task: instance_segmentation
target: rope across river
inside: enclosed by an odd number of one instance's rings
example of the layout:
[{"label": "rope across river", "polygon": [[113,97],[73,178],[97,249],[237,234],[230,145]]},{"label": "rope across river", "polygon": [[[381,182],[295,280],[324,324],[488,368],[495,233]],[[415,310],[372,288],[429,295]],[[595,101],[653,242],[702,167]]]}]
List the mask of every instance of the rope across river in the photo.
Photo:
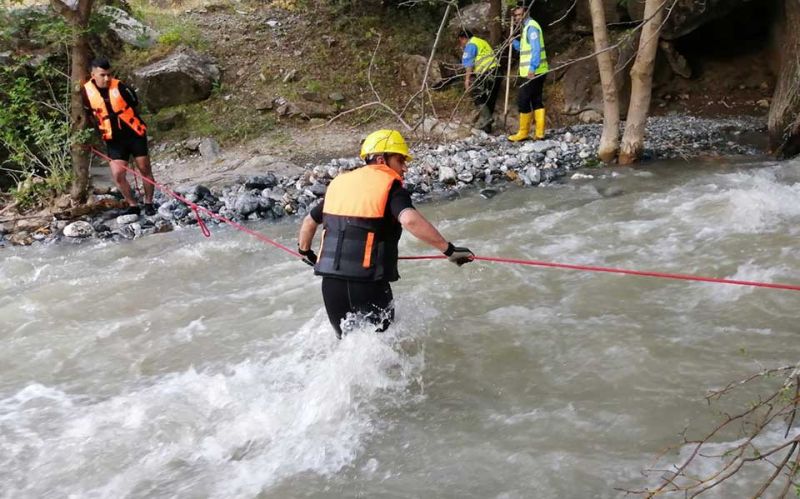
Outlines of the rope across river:
[{"label": "rope across river", "polygon": [[[571,270],[620,274],[668,279],[776,289],[795,291],[800,291],[800,285],[798,285],[718,278],[686,274],[634,270],[618,268],[588,265],[581,265],[522,259],[482,256],[475,256],[474,260],[479,261]],[[168,195],[187,205],[193,210],[202,234],[209,238],[211,234],[200,213],[202,211],[212,218],[227,224],[260,240],[284,251],[296,258],[303,258],[299,253],[280,243],[262,234],[212,211],[189,200],[165,186],[143,176],[137,171],[127,166],[123,166],[126,170]],[[400,260],[426,260],[447,259],[445,255],[423,255],[419,256],[400,256]],[[91,146],[90,151],[102,159],[109,161],[112,159]]]}]

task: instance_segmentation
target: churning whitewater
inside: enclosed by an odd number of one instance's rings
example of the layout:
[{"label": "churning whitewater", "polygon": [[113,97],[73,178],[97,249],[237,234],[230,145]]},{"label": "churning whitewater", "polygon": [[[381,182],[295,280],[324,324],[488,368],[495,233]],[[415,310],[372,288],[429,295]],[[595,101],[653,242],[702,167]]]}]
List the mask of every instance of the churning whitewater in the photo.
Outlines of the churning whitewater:
[{"label": "churning whitewater", "polygon": [[[769,366],[795,363],[800,355],[797,320],[800,293],[796,292],[475,262],[460,269],[441,261],[401,261],[401,280],[394,286],[399,321],[384,335],[358,330],[337,342],[323,310],[318,280],[306,265],[242,233],[217,227],[209,240],[193,228],[126,242],[5,249],[0,261],[0,497],[564,497],[619,497],[620,489],[646,486],[640,473],[662,449],[677,442],[684,427],[711,429],[717,415],[703,400],[704,392]],[[800,162],[727,161],[666,163],[592,172],[596,179],[532,188],[511,188],[488,200],[468,191],[456,200],[417,206],[446,234],[482,255],[693,274],[734,279],[800,284]],[[294,245],[299,219],[252,226],[287,245]],[[746,474],[719,490],[720,497],[733,497],[760,477]],[[401,254],[424,254],[430,251],[407,235],[401,242]]]}]

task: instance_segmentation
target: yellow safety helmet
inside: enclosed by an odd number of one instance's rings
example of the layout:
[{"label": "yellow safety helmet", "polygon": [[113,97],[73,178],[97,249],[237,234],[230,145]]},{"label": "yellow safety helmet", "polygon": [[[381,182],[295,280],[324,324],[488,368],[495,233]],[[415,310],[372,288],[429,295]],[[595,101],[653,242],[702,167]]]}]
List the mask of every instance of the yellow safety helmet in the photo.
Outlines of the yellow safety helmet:
[{"label": "yellow safety helmet", "polygon": [[360,153],[360,158],[365,159],[370,155],[393,153],[404,155],[407,161],[411,161],[412,157],[409,153],[409,149],[402,135],[397,130],[382,129],[369,134],[363,142]]}]

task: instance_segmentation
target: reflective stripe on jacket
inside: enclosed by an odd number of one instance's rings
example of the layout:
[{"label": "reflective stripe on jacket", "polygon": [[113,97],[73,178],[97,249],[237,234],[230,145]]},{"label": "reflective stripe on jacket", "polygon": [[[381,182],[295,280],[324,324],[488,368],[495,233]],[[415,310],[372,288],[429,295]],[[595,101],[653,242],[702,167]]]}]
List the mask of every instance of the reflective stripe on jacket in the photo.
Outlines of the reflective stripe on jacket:
[{"label": "reflective stripe on jacket", "polygon": [[[108,90],[109,100],[111,104],[112,110],[118,121],[118,128],[122,128],[120,122],[124,123],[135,132],[138,136],[144,136],[146,132],[146,126],[139,118],[132,107],[130,107],[121,94],[119,90],[119,80],[111,78]],[[111,122],[112,116],[108,109],[101,93],[92,80],[89,80],[84,86],[89,103],[98,123],[98,129],[100,130],[103,140],[111,140],[113,136],[113,130]]]},{"label": "reflective stripe on jacket", "polygon": [[402,177],[386,165],[368,165],[336,177],[328,187],[323,204],[323,232],[318,261],[315,267],[315,274],[351,280],[366,281],[397,280],[397,246],[402,230],[400,223],[388,217],[386,211],[392,186],[397,181],[402,181]]},{"label": "reflective stripe on jacket", "polygon": [[539,63],[534,72],[535,76],[547,73],[549,70],[542,31],[540,25],[534,20],[529,18],[523,27],[522,34],[520,41],[520,53],[519,76],[526,77],[530,68],[532,50],[530,42],[530,30],[536,30],[536,35],[539,41],[540,52]]},{"label": "reflective stripe on jacket", "polygon": [[494,69],[498,66],[498,63],[491,46],[488,42],[478,37],[474,36],[467,42],[475,45],[477,49],[477,54],[474,63],[474,71],[479,74],[487,72]]}]

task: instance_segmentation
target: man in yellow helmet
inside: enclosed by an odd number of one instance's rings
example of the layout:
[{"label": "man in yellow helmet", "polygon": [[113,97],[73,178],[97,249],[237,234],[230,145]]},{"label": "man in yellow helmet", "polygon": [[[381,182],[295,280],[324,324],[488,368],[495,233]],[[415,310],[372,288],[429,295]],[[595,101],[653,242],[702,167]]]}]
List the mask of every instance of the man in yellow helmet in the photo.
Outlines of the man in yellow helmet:
[{"label": "man in yellow helmet", "polygon": [[[347,330],[352,318],[362,318],[378,326],[377,331],[385,331],[394,319],[394,306],[390,283],[398,279],[398,244],[403,227],[419,239],[443,252],[450,261],[460,266],[475,259],[470,249],[455,246],[446,240],[432,224],[413,207],[410,194],[402,185],[403,176],[407,169],[406,163],[412,159],[405,141],[399,131],[383,129],[372,133],[363,142],[360,155],[367,165],[337,176],[329,185],[324,199],[303,219],[298,238],[298,250],[306,263],[314,266],[315,274],[322,276],[322,294],[328,316],[338,338]],[[323,231],[318,257],[311,247],[317,228],[321,223]]]},{"label": "man in yellow helmet", "polygon": [[493,122],[493,115],[499,88],[496,81],[497,77],[497,72],[499,65],[491,45],[485,40],[472,34],[471,30],[463,29],[458,34],[459,44],[462,50],[462,64],[465,69],[465,90],[471,94],[473,101],[479,112],[479,119],[474,127],[490,133]]},{"label": "man in yellow helmet", "polygon": [[519,128],[517,133],[507,138],[511,141],[519,141],[528,139],[531,131],[531,121],[535,121],[534,139],[543,139],[545,134],[545,112],[543,100],[543,88],[546,75],[549,71],[542,30],[539,24],[531,18],[524,4],[520,2],[513,12],[514,22],[522,25],[520,39],[512,41],[514,48],[520,52],[519,76],[522,78],[517,97],[518,110],[520,115]]}]

